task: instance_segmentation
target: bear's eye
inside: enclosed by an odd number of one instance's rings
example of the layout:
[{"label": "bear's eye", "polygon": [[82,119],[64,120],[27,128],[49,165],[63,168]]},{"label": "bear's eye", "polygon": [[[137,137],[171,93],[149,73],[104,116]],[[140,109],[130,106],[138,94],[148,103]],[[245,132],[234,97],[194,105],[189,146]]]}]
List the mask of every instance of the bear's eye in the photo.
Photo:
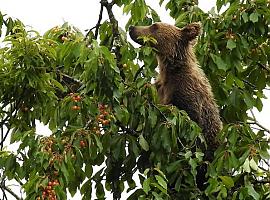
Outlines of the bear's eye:
[{"label": "bear's eye", "polygon": [[154,31],[158,29],[158,24],[152,24],[150,28],[153,32]]}]

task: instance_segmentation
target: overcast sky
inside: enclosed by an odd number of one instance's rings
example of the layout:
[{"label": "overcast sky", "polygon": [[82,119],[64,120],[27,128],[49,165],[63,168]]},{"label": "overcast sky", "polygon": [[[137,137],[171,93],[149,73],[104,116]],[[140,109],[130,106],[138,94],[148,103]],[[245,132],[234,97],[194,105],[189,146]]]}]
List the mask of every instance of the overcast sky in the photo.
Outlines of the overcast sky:
[{"label": "overcast sky", "polygon": [[[49,29],[57,25],[61,25],[65,22],[68,22],[73,25],[79,28],[83,32],[87,29],[94,27],[97,22],[99,13],[100,5],[100,0],[77,0],[75,1],[63,0],[0,0],[0,10],[2,14],[6,14],[11,17],[20,19],[24,24],[29,26],[36,30],[42,34]],[[270,128],[270,100],[263,100],[264,107],[263,112],[259,113],[255,110],[254,110],[259,121],[266,127]],[[170,18],[168,13],[165,9],[161,9],[158,4],[159,0],[146,0],[147,3],[157,10],[163,22],[172,23],[173,25],[174,20]],[[209,11],[215,4],[215,0],[199,0],[199,7],[205,11]],[[114,9],[115,14],[117,19],[119,20],[120,26],[124,27],[127,17],[123,17],[121,11],[118,9]],[[48,132],[44,127],[38,127],[39,131]],[[269,90],[265,92],[269,98],[270,96],[270,92]],[[77,196],[71,199],[81,199]],[[12,200],[13,198],[9,196],[9,200]]]},{"label": "overcast sky", "polygon": [[[42,33],[51,28],[57,25],[61,25],[64,22],[68,22],[77,27],[83,30],[93,27],[96,23],[98,18],[100,6],[99,4],[99,0],[77,0],[75,1],[63,0],[0,0],[0,8],[1,12],[8,14],[9,16],[17,18],[24,22],[25,25],[30,25],[36,30]],[[174,22],[170,18],[168,14],[164,9],[160,9],[159,4],[158,5],[159,0],[146,0],[148,4],[152,6],[154,9],[159,10],[159,15],[161,16],[161,20],[165,22]],[[215,0],[201,0],[200,3],[200,7],[205,10],[208,10],[215,5]],[[126,19],[121,16],[122,14],[118,9],[114,9],[116,16],[122,26]]]}]

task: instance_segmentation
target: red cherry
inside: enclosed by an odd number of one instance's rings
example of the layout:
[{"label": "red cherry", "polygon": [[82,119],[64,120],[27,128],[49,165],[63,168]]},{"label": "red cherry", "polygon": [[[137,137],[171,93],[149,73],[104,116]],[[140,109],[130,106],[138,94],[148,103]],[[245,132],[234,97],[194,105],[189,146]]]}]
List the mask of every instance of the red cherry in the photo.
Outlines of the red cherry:
[{"label": "red cherry", "polygon": [[80,145],[82,148],[86,146],[86,144],[82,139],[80,142]]}]

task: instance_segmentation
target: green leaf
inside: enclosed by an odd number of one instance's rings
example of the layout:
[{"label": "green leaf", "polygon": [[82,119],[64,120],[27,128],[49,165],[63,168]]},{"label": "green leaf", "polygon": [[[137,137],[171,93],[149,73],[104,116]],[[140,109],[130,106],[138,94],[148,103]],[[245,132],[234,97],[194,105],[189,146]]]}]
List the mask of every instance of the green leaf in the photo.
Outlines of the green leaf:
[{"label": "green leaf", "polygon": [[105,195],[104,189],[103,185],[99,182],[97,182],[96,185],[96,195],[98,198],[99,199],[104,199]]},{"label": "green leaf", "polygon": [[248,148],[242,155],[239,159],[240,164],[244,163],[245,161],[248,157],[250,153],[250,149]]},{"label": "green leaf", "polygon": [[152,192],[152,193],[155,198],[155,200],[164,200],[161,195],[162,194],[157,194],[156,192]]},{"label": "green leaf", "polygon": [[149,144],[148,143],[143,136],[144,135],[140,135],[139,138],[139,143],[143,150],[148,151],[149,151]]},{"label": "green leaf", "polygon": [[254,198],[255,200],[259,200],[260,198],[260,194],[256,192],[253,186],[254,185],[249,184],[249,185],[245,187],[248,189],[248,194]]},{"label": "green leaf", "polygon": [[12,154],[10,155],[9,156],[5,164],[5,169],[8,171],[13,171],[16,164],[16,157]]},{"label": "green leaf", "polygon": [[102,152],[103,148],[102,144],[99,138],[96,134],[93,134],[96,141],[96,143],[98,147],[100,152]]},{"label": "green leaf", "polygon": [[164,1],[165,0],[160,0],[159,3],[160,7]]},{"label": "green leaf", "polygon": [[60,83],[56,80],[52,78],[51,80],[50,78],[50,80],[54,86],[55,86],[63,92],[65,91],[65,90],[61,83]]},{"label": "green leaf", "polygon": [[185,156],[186,159],[188,159],[192,156],[192,152],[191,151],[187,151],[189,152],[186,152],[184,156]]},{"label": "green leaf", "polygon": [[159,185],[160,185],[165,189],[167,190],[167,183],[164,179],[164,178],[158,175],[155,175],[156,180],[157,180]]},{"label": "green leaf", "polygon": [[155,187],[161,191],[162,193],[166,194],[167,192],[167,190],[165,189],[160,185],[154,182],[152,182],[151,185]]},{"label": "green leaf", "polygon": [[263,104],[262,100],[258,97],[256,100],[256,105],[255,106],[259,112],[261,112],[263,108]]},{"label": "green leaf", "polygon": [[204,153],[200,152],[195,152],[195,155],[198,160],[198,161],[202,161],[204,156]]},{"label": "green leaf", "polygon": [[227,42],[227,46],[226,47],[231,50],[235,48],[236,48],[236,43],[231,39],[230,38]]},{"label": "green leaf", "polygon": [[219,177],[222,181],[223,184],[229,189],[233,187],[234,186],[234,182],[232,178],[228,176],[219,176]]},{"label": "green leaf", "polygon": [[150,168],[149,168],[145,169],[145,170],[143,174],[144,174],[146,177],[149,172],[150,172]]},{"label": "green leaf", "polygon": [[143,185],[143,189],[146,194],[148,194],[148,193],[150,190],[150,182],[151,180],[152,179],[148,178],[144,180]]},{"label": "green leaf", "polygon": [[244,92],[244,100],[248,108],[249,109],[253,107],[255,103],[255,101],[252,97],[251,95],[246,92]]},{"label": "green leaf", "polygon": [[85,174],[88,178],[92,178],[91,177],[93,173],[93,169],[92,165],[88,164],[85,166]]},{"label": "green leaf", "polygon": [[239,161],[235,155],[233,151],[229,151],[230,153],[229,160],[229,164],[231,168],[235,168],[239,166]]},{"label": "green leaf", "polygon": [[189,160],[189,164],[191,167],[191,172],[195,178],[196,174],[197,176],[197,170],[196,169],[198,165],[196,161],[195,160],[195,159],[190,158]]},{"label": "green leaf", "polygon": [[149,118],[152,129],[156,124],[157,122],[157,115],[156,111],[155,113],[153,109],[149,109],[148,111],[149,113]]},{"label": "green leaf", "polygon": [[184,12],[178,16],[175,22],[176,27],[177,26],[181,26],[185,25],[184,22],[185,22],[187,17],[187,13],[185,12]]},{"label": "green leaf", "polygon": [[118,106],[114,108],[115,112],[115,114],[118,120],[120,120],[120,123],[121,121],[124,125],[128,125],[127,124],[129,120],[129,116],[130,118],[129,113],[128,111],[125,107],[121,106],[122,107]]},{"label": "green leaf", "polygon": [[92,188],[92,182],[91,181],[93,180],[90,179],[86,181],[82,186],[80,190],[80,193],[85,196],[87,197],[88,194],[89,196],[88,200],[89,199],[91,198],[90,194],[91,196]]},{"label": "green leaf", "polygon": [[214,63],[217,65],[218,69],[220,69],[225,71],[229,68],[227,68],[227,64],[225,63],[221,57],[211,53],[210,55]]},{"label": "green leaf", "polygon": [[255,13],[252,13],[249,18],[250,18],[250,22],[251,21],[254,23],[258,22],[258,19],[259,15],[256,11]]},{"label": "green leaf", "polygon": [[144,191],[142,189],[138,189],[128,197],[127,200],[137,200],[141,198],[138,198],[144,195]]},{"label": "green leaf", "polygon": [[70,176],[69,175],[68,169],[67,168],[65,164],[66,163],[62,163],[61,167],[61,171],[63,174],[66,180],[67,181],[68,181]]},{"label": "green leaf", "polygon": [[179,160],[176,161],[172,163],[169,163],[169,167],[168,165],[166,169],[167,171],[169,173],[175,172],[178,168],[179,169],[181,161]]},{"label": "green leaf", "polygon": [[156,167],[156,168],[153,169],[158,172],[162,177],[166,179],[165,175],[160,169]]},{"label": "green leaf", "polygon": [[123,9],[123,13],[128,14],[131,10],[133,6],[132,2],[131,4],[125,5]]},{"label": "green leaf", "polygon": [[244,162],[243,166],[242,166],[244,171],[250,173],[251,171],[250,167],[249,158],[246,158],[245,162]]},{"label": "green leaf", "polygon": [[253,158],[249,161],[251,162],[249,163],[251,168],[256,171],[258,170],[258,166],[254,159]]},{"label": "green leaf", "polygon": [[260,156],[264,159],[268,159],[266,160],[270,159],[270,155],[268,151],[266,150],[262,150],[260,152]]},{"label": "green leaf", "polygon": [[171,143],[170,132],[168,130],[170,129],[165,129],[165,131],[161,132],[160,139],[161,139],[163,148],[168,152],[171,152]]},{"label": "green leaf", "polygon": [[136,182],[132,179],[128,180],[127,181],[129,188],[127,189],[127,193],[132,190],[136,188]]},{"label": "green leaf", "polygon": [[248,14],[245,12],[243,12],[242,15],[242,17],[245,23],[247,23],[249,21]]}]

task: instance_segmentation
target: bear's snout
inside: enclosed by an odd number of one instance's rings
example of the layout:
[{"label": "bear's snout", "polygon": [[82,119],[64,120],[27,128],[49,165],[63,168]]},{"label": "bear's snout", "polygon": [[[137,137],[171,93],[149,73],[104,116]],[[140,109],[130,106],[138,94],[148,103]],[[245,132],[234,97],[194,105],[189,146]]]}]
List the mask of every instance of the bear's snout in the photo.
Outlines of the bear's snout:
[{"label": "bear's snout", "polygon": [[129,28],[129,32],[133,31],[135,27],[136,26],[132,26],[132,24]]},{"label": "bear's snout", "polygon": [[144,42],[140,39],[138,39],[139,36],[141,36],[137,33],[136,28],[135,26],[130,26],[129,29],[129,34],[132,40],[137,43],[142,45],[143,43]]},{"label": "bear's snout", "polygon": [[131,38],[131,39],[135,41],[137,38],[136,34],[135,33],[135,26],[130,26],[129,29],[129,34]]}]

